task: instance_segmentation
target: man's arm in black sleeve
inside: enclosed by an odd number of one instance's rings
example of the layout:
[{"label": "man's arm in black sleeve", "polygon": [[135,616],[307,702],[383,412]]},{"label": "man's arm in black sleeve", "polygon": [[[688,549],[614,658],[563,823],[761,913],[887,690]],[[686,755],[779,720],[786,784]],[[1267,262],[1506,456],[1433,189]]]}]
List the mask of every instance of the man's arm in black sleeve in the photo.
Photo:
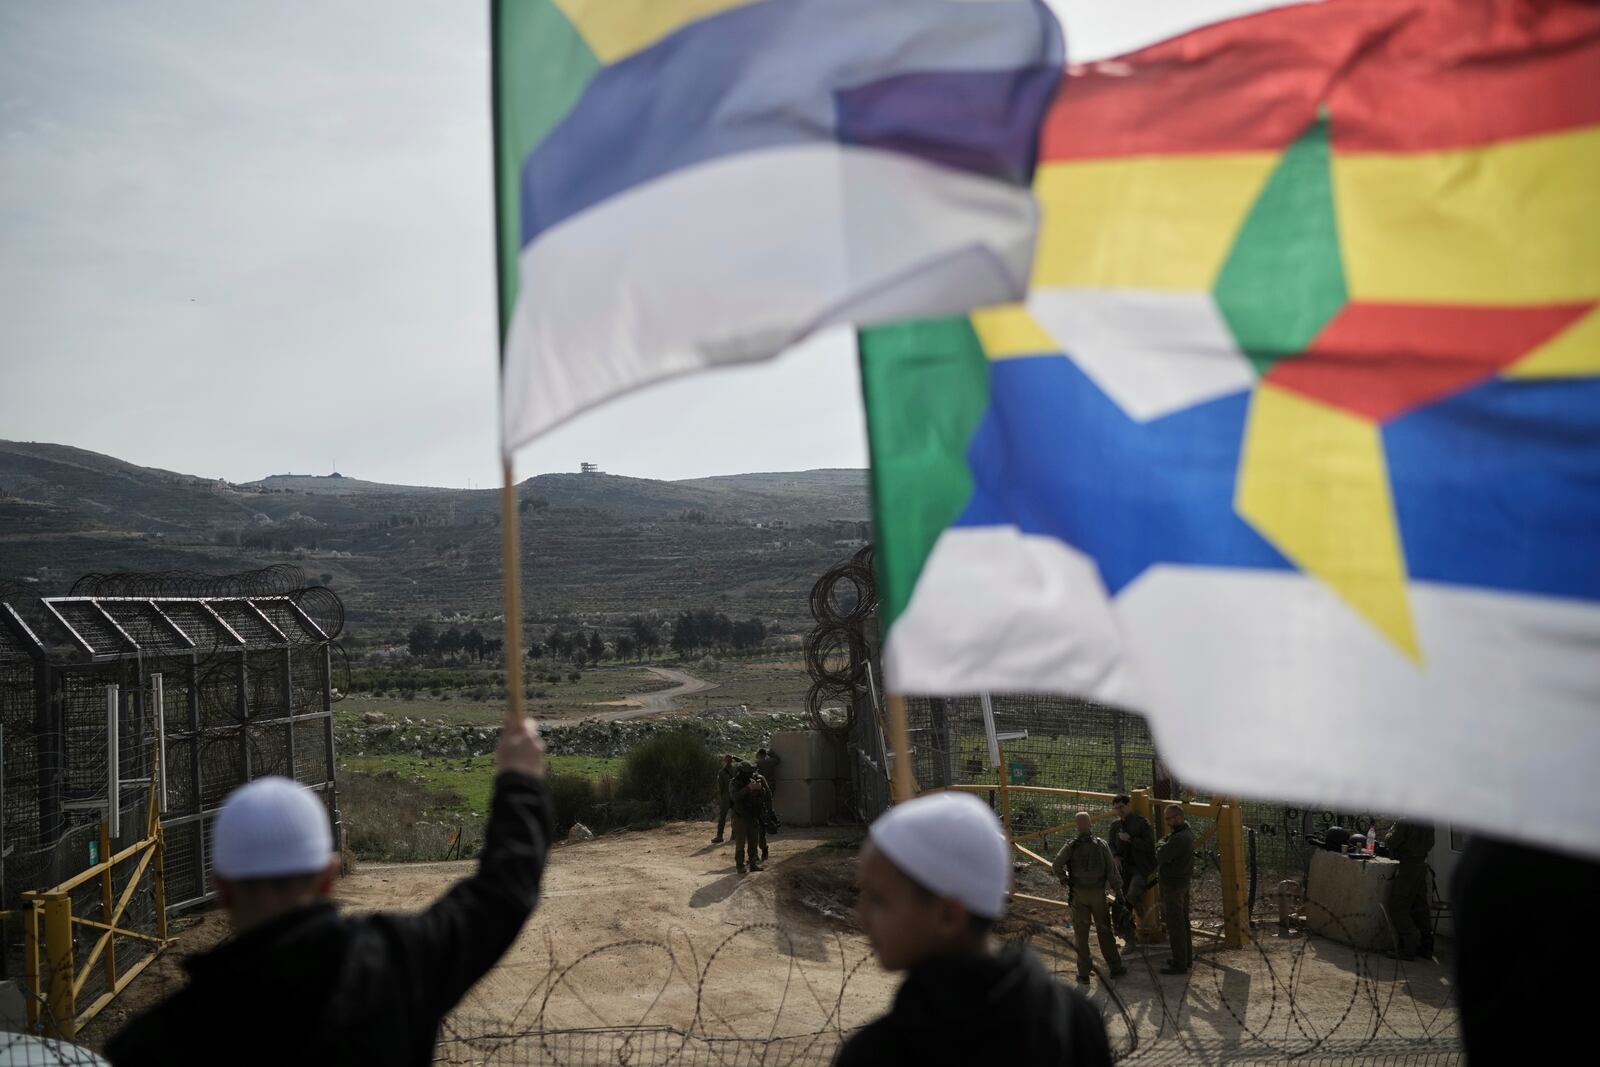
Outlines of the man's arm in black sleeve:
[{"label": "man's arm in black sleeve", "polygon": [[419,1010],[442,1016],[497,962],[514,941],[535,905],[553,830],[553,815],[545,782],[517,773],[504,771],[497,777],[477,873],[458,883],[428,909],[414,916],[380,916],[375,920],[386,927],[402,949]]}]

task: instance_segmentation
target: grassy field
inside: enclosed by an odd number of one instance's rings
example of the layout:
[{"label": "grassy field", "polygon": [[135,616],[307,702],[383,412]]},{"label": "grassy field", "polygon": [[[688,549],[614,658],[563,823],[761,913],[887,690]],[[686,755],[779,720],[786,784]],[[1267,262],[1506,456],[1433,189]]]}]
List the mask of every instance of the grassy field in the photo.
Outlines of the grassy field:
[{"label": "grassy field", "polygon": [[[716,685],[715,689],[679,698],[677,709],[690,712],[744,703],[754,712],[801,712],[810,681],[798,659],[773,657],[748,660],[723,660],[719,671],[702,670],[697,661],[665,664]],[[605,705],[630,695],[657,692],[677,685],[639,666],[610,664],[582,671],[580,681],[568,681],[564,669],[559,684],[530,676],[528,683],[534,695],[526,701],[530,715],[551,721],[577,719],[616,709]],[[365,712],[381,712],[389,719],[440,720],[453,725],[478,725],[497,722],[503,713],[503,703],[490,692],[487,700],[475,700],[476,687],[442,688],[437,698],[429,690],[419,690],[414,700],[405,700],[392,692],[382,697],[353,693],[337,704],[334,712],[341,721],[357,721]],[[554,667],[539,674],[555,674]]]},{"label": "grassy field", "polygon": [[[469,853],[481,840],[494,778],[493,756],[452,759],[403,755],[373,755],[342,758],[339,762],[338,786],[349,846],[358,859],[397,861],[433,861],[453,855],[453,834],[459,834]],[[577,775],[596,781],[616,775],[622,759],[579,756],[550,756],[548,762],[551,773]]]}]

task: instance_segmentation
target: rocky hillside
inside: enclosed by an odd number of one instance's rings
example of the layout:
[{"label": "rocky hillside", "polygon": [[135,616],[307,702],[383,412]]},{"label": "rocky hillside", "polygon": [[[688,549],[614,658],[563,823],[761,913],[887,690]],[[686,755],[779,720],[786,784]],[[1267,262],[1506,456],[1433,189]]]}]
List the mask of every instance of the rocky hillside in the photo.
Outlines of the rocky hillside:
[{"label": "rocky hillside", "polygon": [[[61,593],[80,573],[119,570],[229,572],[281,562],[298,563],[312,581],[328,584],[344,597],[353,629],[361,640],[381,640],[424,618],[472,621],[490,632],[498,625],[500,544],[498,492],[381,484],[344,476],[279,475],[240,485],[135,465],[64,445],[0,442],[0,578],[7,595]],[[596,474],[545,474],[520,485],[526,610],[530,620],[591,622],[638,612],[668,614],[698,605],[760,617],[792,631],[807,625],[805,596],[816,575],[867,537],[868,499],[864,470],[825,470],[663,482]]]}]

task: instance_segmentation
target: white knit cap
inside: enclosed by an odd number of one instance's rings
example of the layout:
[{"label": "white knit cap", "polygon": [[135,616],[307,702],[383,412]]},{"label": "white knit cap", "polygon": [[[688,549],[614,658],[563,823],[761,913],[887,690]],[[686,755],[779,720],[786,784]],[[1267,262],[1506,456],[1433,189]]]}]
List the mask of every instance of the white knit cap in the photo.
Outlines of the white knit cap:
[{"label": "white knit cap", "polygon": [[1004,912],[1009,880],[1009,854],[1000,821],[989,807],[972,795],[943,791],[896,805],[873,823],[868,834],[873,844],[903,873],[935,894],[959,899],[974,915],[997,920]]},{"label": "white knit cap", "polygon": [[219,876],[233,880],[268,878],[307,874],[324,869],[334,852],[328,810],[311,790],[299,783],[283,777],[263,777],[238,788],[229,795],[215,819],[213,833],[213,870]]}]

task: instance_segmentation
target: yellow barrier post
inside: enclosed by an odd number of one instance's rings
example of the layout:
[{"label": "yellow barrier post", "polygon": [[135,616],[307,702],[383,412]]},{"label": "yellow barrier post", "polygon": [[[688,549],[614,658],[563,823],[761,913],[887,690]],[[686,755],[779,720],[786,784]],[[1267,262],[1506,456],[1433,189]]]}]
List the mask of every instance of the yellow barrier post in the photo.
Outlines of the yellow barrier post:
[{"label": "yellow barrier post", "polygon": [[1237,798],[1230,798],[1222,807],[1217,816],[1218,841],[1221,864],[1221,883],[1224,918],[1224,942],[1228,948],[1242,948],[1249,938],[1249,911],[1242,809]]},{"label": "yellow barrier post", "polygon": [[76,1010],[74,988],[74,964],[71,901],[67,893],[49,893],[42,895],[45,938],[45,977],[46,1001],[50,1016],[45,1022],[46,1031],[70,1041],[76,1034]]}]

